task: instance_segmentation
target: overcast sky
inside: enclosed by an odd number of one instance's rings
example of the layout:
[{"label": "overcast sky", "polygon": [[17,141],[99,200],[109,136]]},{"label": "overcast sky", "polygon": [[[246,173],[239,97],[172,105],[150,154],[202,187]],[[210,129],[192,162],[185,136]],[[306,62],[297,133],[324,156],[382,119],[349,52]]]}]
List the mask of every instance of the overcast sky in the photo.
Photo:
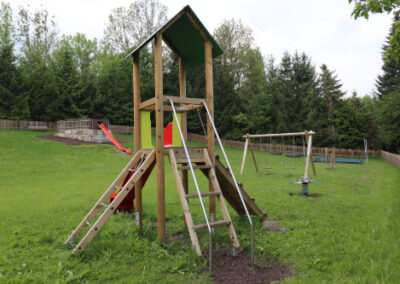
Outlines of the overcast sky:
[{"label": "overcast sky", "polygon": [[[368,21],[363,19],[354,20],[351,16],[351,7],[346,0],[206,0],[158,0],[168,7],[168,16],[171,17],[187,4],[189,4],[211,34],[217,26],[225,19],[241,19],[244,24],[250,26],[253,30],[256,43],[265,57],[272,55],[279,61],[285,50],[292,53],[296,50],[308,54],[318,68],[323,63],[327,64],[329,68],[334,70],[343,84],[343,88],[349,95],[355,89],[360,97],[373,91],[377,75],[381,73],[382,60],[381,55],[381,49],[391,25],[391,15],[372,15]],[[40,8],[45,8],[54,16],[61,34],[74,34],[78,32],[86,34],[90,38],[102,38],[107,18],[113,8],[121,6],[127,6],[134,1],[122,0],[70,0],[66,1],[42,0],[11,0],[10,3],[16,15],[18,7],[30,5],[31,9]]]}]

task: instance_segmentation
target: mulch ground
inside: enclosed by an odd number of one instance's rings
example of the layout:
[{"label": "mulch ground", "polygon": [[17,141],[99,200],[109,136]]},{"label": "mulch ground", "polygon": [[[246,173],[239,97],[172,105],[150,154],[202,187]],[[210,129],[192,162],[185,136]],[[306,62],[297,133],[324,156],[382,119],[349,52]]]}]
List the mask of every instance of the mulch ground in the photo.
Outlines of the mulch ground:
[{"label": "mulch ground", "polygon": [[293,267],[289,265],[283,265],[278,261],[271,263],[267,262],[261,263],[254,267],[250,267],[251,260],[251,256],[243,251],[239,253],[235,258],[232,254],[233,251],[223,250],[213,252],[212,279],[215,284],[224,283],[231,283],[229,284],[242,283],[250,284],[257,283],[270,283],[274,281],[279,281],[291,276],[294,274]]},{"label": "mulch ground", "polygon": [[[102,143],[84,141],[76,139],[72,139],[68,138],[60,137],[53,135],[44,135],[40,136],[36,136],[39,138],[49,140],[55,142],[61,143],[67,145],[88,145],[101,144],[105,144],[114,145],[110,142],[100,142]],[[116,138],[119,143],[129,143],[130,141],[124,139],[118,138]]]}]

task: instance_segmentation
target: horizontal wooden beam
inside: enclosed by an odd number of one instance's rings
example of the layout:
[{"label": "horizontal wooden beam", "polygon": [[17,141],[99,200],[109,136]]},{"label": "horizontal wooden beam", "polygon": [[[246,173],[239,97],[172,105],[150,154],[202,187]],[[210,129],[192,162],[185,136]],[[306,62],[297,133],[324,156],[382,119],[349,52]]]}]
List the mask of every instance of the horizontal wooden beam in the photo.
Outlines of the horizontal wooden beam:
[{"label": "horizontal wooden beam", "polygon": [[144,109],[148,107],[153,105],[154,107],[156,99],[154,98],[152,98],[143,102],[141,102],[139,107],[140,109]]},{"label": "horizontal wooden beam", "polygon": [[306,131],[304,132],[288,133],[270,134],[257,134],[253,135],[247,134],[242,137],[245,138],[256,138],[273,137],[277,137],[294,136],[298,136],[313,135],[316,133],[312,131]]},{"label": "horizontal wooden beam", "polygon": [[175,103],[187,104],[202,105],[202,103],[204,100],[200,98],[187,98],[171,96],[164,96],[164,102],[168,102],[169,104],[169,97]]}]

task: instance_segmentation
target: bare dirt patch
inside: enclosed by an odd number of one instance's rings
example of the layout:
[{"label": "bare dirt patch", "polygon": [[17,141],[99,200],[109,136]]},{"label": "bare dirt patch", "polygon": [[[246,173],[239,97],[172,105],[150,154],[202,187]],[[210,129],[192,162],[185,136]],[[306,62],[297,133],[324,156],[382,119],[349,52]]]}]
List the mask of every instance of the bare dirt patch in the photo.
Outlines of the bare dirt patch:
[{"label": "bare dirt patch", "polygon": [[265,220],[263,223],[264,228],[269,231],[278,232],[282,232],[285,230],[282,230],[277,222],[273,220]]},{"label": "bare dirt patch", "polygon": [[220,250],[214,252],[213,256],[212,277],[213,282],[217,284],[224,283],[234,284],[237,283],[270,283],[274,281],[279,281],[291,276],[294,274],[293,266],[280,264],[280,261],[259,263],[257,266],[252,267],[250,266],[251,258],[248,254],[242,251],[236,257],[232,256],[232,252],[227,250]]},{"label": "bare dirt patch", "polygon": [[[94,142],[90,142],[76,139],[72,139],[63,137],[59,137],[54,135],[44,135],[40,136],[35,136],[41,139],[49,140],[55,142],[61,143],[65,145],[90,145],[101,144],[105,144],[114,145],[110,142],[104,142],[100,143]],[[121,143],[130,143],[130,141],[124,139],[118,138],[117,137],[117,141]]]}]

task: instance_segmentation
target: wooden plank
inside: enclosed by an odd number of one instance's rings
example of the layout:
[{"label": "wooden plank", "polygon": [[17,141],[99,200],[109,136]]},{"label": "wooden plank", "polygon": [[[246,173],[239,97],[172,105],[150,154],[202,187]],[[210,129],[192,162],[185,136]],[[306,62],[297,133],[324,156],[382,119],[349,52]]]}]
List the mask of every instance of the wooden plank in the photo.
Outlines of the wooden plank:
[{"label": "wooden plank", "polygon": [[67,239],[65,242],[66,245],[74,243],[87,225],[87,222],[90,222],[98,213],[103,207],[101,204],[106,204],[111,196],[115,191],[115,186],[119,186],[123,181],[129,172],[129,169],[135,168],[139,161],[142,157],[144,153],[143,151],[138,151],[134,156],[128,163],[118,176],[105,192],[100,198],[94,206],[84,218],[71,235]]},{"label": "wooden plank", "polygon": [[240,175],[243,175],[245,163],[246,161],[247,153],[249,141],[250,137],[249,139],[249,134],[248,134],[245,136],[246,140],[245,142],[243,155],[240,171]]},{"label": "wooden plank", "polygon": [[[189,147],[188,150],[190,158],[193,163],[200,162],[204,162],[203,151],[204,148],[200,147]],[[178,163],[186,163],[188,162],[187,159],[185,152],[183,148],[172,148],[173,150]]]},{"label": "wooden plank", "polygon": [[[201,193],[201,197],[216,196],[222,195],[221,194],[221,192],[216,192],[216,191],[214,192],[207,192]],[[186,194],[186,199],[198,198],[198,194],[197,193],[195,194]]]},{"label": "wooden plank", "polygon": [[168,103],[168,104],[170,103],[169,99],[171,99],[175,105],[175,103],[184,104],[189,104],[202,105],[202,102],[205,100],[198,98],[190,98],[184,97],[168,96],[164,96],[164,97],[163,101]]},{"label": "wooden plank", "polygon": [[[209,169],[212,167],[208,165],[195,165],[197,166],[192,166],[193,169]],[[179,165],[178,170],[186,170],[190,169],[190,166],[180,166]]]},{"label": "wooden plank", "polygon": [[196,232],[193,230],[194,225],[190,210],[189,205],[186,198],[186,195],[181,178],[180,177],[179,172],[177,169],[177,161],[173,150],[171,148],[169,151],[169,157],[171,165],[175,179],[177,187],[180,200],[182,205],[183,211],[189,234],[192,244],[193,245],[195,249],[197,254],[200,256],[202,255],[201,250]]},{"label": "wooden plank", "polygon": [[[245,213],[242,203],[236,189],[232,176],[222,163],[217,159],[216,160],[215,168],[216,172],[218,181],[220,185],[220,189],[223,194],[225,198],[231,205],[239,215],[244,215]],[[266,213],[261,210],[255,202],[254,198],[251,198],[239,182],[239,187],[246,205],[250,214],[260,216],[264,219],[266,218]]]},{"label": "wooden plank", "polygon": [[[232,223],[231,221],[219,220],[218,221],[214,221],[210,222],[209,221],[210,227],[214,228],[220,226],[227,226],[231,224]],[[200,230],[206,229],[208,228],[207,224],[197,224],[199,225],[194,225],[194,229],[195,231]]]},{"label": "wooden plank", "polygon": [[165,183],[164,160],[164,140],[163,133],[164,127],[163,123],[164,119],[163,104],[163,84],[162,61],[162,35],[157,35],[155,39],[154,56],[155,73],[154,71],[155,81],[156,115],[156,154],[157,176],[157,236],[163,243],[165,236]]},{"label": "wooden plank", "polygon": [[156,98],[152,98],[150,99],[149,99],[145,101],[140,103],[139,108],[142,109],[149,108],[147,107],[154,106],[156,103]]},{"label": "wooden plank", "polygon": [[87,233],[77,245],[73,251],[73,254],[76,254],[84,250],[90,242],[115,211],[128,194],[137,181],[141,179],[143,175],[153,162],[155,158],[155,154],[154,150],[146,159],[142,164],[135,172],[121,190],[120,192],[99,218],[92,226]]},{"label": "wooden plank", "polygon": [[332,158],[331,156],[332,166],[335,170],[336,168],[336,156],[335,147],[333,147],[332,150]]},{"label": "wooden plank", "polygon": [[185,113],[187,111],[198,109],[203,107],[203,105],[198,105],[190,104],[192,105],[188,105],[184,106]]}]

